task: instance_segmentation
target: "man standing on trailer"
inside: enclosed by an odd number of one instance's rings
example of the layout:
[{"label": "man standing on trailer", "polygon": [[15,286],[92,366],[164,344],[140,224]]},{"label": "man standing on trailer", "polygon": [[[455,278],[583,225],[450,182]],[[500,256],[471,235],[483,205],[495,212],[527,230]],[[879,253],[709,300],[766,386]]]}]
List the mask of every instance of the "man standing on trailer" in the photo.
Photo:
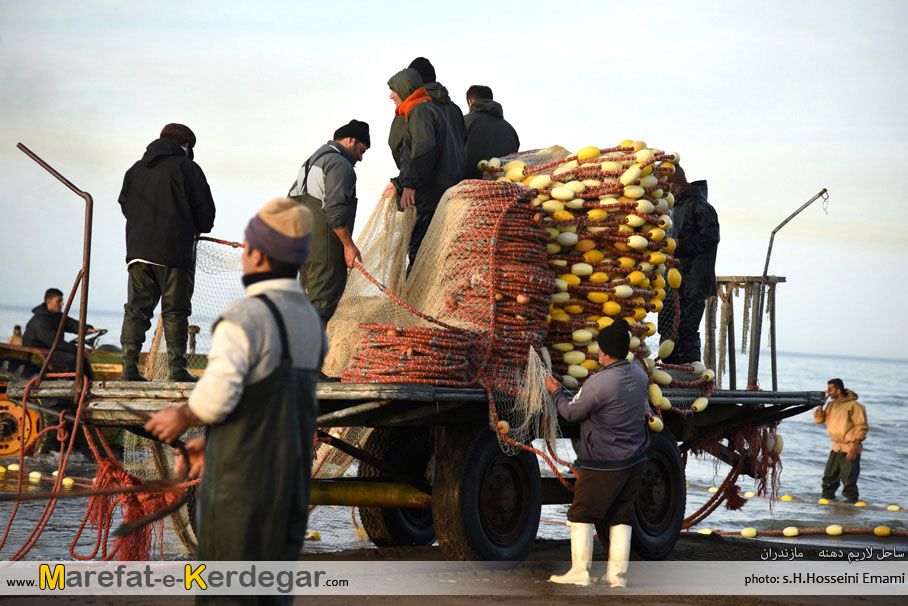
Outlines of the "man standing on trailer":
[{"label": "man standing on trailer", "polygon": [[[680,323],[675,337],[673,352],[662,361],[673,364],[691,363],[702,359],[699,328],[704,312],[706,300],[717,294],[715,266],[718,244],[720,240],[720,229],[716,211],[707,199],[708,193],[707,182],[703,180],[688,183],[684,169],[678,164],[668,180],[675,199],[671,217],[673,222],[670,235],[678,242],[673,255],[679,260],[682,282],[677,292],[680,311]],[[673,331],[674,315],[674,305],[667,305],[659,315],[659,333],[662,341],[669,339]]]},{"label": "man standing on trailer", "polygon": [[306,206],[313,215],[312,252],[307,263],[300,268],[299,280],[310,301],[318,312],[325,328],[335,311],[345,288],[349,269],[356,260],[362,262],[361,255],[352,238],[357,206],[355,165],[370,147],[369,124],[354,119],[334,132],[333,139],[320,147],[301,167],[297,178],[289,192],[290,198]]},{"label": "man standing on trailer", "polygon": [[433,103],[423,84],[422,78],[415,69],[409,68],[396,73],[389,81],[390,99],[395,103],[395,115],[405,119],[406,127],[400,148],[400,172],[385,189],[384,195],[397,191],[400,210],[416,207],[416,220],[410,236],[408,273],[415,259],[441,197],[448,188],[460,182],[462,177],[463,155],[463,141],[455,138],[442,110]]},{"label": "man standing on trailer", "polygon": [[194,286],[196,235],[212,231],[216,209],[203,170],[193,161],[196,136],[186,125],[171,123],[163,128],[159,138],[149,144],[143,157],[126,172],[119,200],[126,222],[126,239],[128,275],[128,296],[121,333],[122,365],[121,381],[146,381],[136,366],[155,307],[161,300],[161,315],[166,341],[171,381],[191,382],[198,379],[186,369],[186,353],[191,302]]},{"label": "man standing on trailer", "polygon": [[626,360],[631,342],[627,322],[617,321],[600,331],[597,340],[599,347],[598,361],[603,368],[588,378],[578,393],[573,398],[552,375],[546,378],[546,388],[553,396],[560,416],[569,422],[580,423],[581,453],[573,500],[567,515],[571,525],[572,568],[566,574],[551,576],[550,582],[589,585],[593,546],[593,530],[596,525],[603,543],[605,527],[609,528],[608,548],[609,556],[606,575],[600,582],[615,587],[625,587],[631,538],[630,514],[639,492],[649,445],[649,431],[645,418],[649,382],[643,368]]},{"label": "man standing on trailer", "polygon": [[834,443],[826,464],[822,481],[822,497],[833,501],[840,482],[843,484],[842,495],[846,501],[853,503],[858,501],[859,493],[857,485],[860,469],[860,457],[862,449],[862,442],[866,438],[868,427],[865,407],[857,401],[858,395],[851,390],[845,388],[840,377],[828,380],[826,394],[830,400],[825,406],[821,405],[814,410],[814,419],[817,424],[825,423],[830,437]]},{"label": "man standing on trailer", "polygon": [[480,161],[516,153],[519,149],[519,138],[514,128],[504,119],[502,106],[493,100],[493,93],[490,87],[482,85],[472,85],[466,93],[469,112],[465,119],[467,134],[465,145],[465,159],[464,178],[473,179],[482,179],[482,173],[477,166]]},{"label": "man standing on trailer", "polygon": [[191,477],[202,476],[198,498],[198,560],[296,560],[305,536],[311,479],[312,444],[317,410],[316,382],[328,345],[318,314],[306,298],[297,279],[298,268],[307,261],[313,217],[308,209],[287,197],[270,201],[248,224],[242,259],[246,297],[229,305],[215,322],[207,369],[185,405],[161,410],[153,415],[144,428],[163,441],[171,442],[192,425],[208,425],[206,435],[186,443],[190,461],[177,460],[177,472],[188,464]]}]

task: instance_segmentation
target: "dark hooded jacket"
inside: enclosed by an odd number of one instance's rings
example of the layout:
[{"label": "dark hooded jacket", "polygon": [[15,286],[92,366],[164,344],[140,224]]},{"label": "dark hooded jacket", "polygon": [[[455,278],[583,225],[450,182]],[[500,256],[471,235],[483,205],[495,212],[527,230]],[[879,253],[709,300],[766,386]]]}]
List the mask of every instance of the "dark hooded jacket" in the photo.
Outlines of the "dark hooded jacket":
[{"label": "dark hooded jacket", "polygon": [[500,157],[515,153],[519,150],[519,139],[515,130],[503,117],[502,105],[490,99],[478,99],[472,103],[469,114],[465,117],[466,131],[464,178],[478,179],[482,177],[482,173],[477,166],[480,160],[487,160],[494,157]]},{"label": "dark hooded jacket", "polygon": [[[439,106],[431,102],[425,102],[417,105],[410,111],[400,149],[400,175],[393,180],[400,193],[405,186],[415,189],[415,203],[419,214],[432,213],[446,190],[462,179],[463,149],[461,142],[452,137],[448,122]],[[422,85],[415,69],[406,69],[394,75],[388,82],[390,88],[404,101]]]},{"label": "dark hooded jacket", "polygon": [[707,202],[708,190],[706,180],[692,182],[675,202],[672,213],[673,226],[671,232],[672,237],[677,240],[677,247],[673,254],[680,262],[679,269],[682,275],[682,284],[679,290],[681,295],[693,298],[704,299],[716,294],[715,264],[718,244],[720,240],[720,230],[716,210]]},{"label": "dark hooded jacket", "polygon": [[[27,324],[23,337],[23,346],[48,349],[53,345],[60,322],[64,318],[62,312],[51,312],[47,309],[46,304],[42,303],[31,310],[34,315]],[[64,322],[64,333],[78,333],[79,325],[78,321],[67,315]],[[78,348],[62,339],[56,350],[62,352],[75,353]],[[87,329],[94,328],[90,325],[86,325]]]},{"label": "dark hooded jacket", "polygon": [[191,268],[194,264],[194,243],[196,234],[210,232],[215,218],[215,208],[210,189],[202,169],[189,158],[178,143],[168,138],[160,138],[149,144],[143,157],[126,172],[119,200],[126,222],[127,262],[138,259],[174,268]]},{"label": "dark hooded jacket", "polygon": [[[466,132],[465,119],[461,110],[451,99],[446,88],[436,82],[423,85],[433,102],[441,108],[447,120],[452,137],[457,141],[466,141]],[[400,149],[406,129],[406,121],[404,117],[395,115],[391,125],[388,142],[396,165],[400,168]]]}]

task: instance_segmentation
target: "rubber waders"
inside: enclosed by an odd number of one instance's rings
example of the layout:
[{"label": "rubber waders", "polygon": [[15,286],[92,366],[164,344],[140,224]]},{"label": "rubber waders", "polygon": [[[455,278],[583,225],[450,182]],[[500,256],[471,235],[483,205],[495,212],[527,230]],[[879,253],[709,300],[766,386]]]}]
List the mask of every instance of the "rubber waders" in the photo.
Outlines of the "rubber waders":
[{"label": "rubber waders", "polygon": [[138,371],[138,363],[140,346],[133,344],[124,344],[122,354],[122,367],[120,381],[137,381],[144,382],[148,380]]},{"label": "rubber waders", "polygon": [[600,583],[606,583],[613,587],[626,587],[626,580],[631,541],[632,529],[630,525],[623,524],[609,527],[609,556],[606,575]]},{"label": "rubber waders", "polygon": [[592,561],[594,524],[585,523],[571,523],[571,545],[572,567],[565,575],[554,575],[549,578],[550,582],[587,586],[591,583],[589,572]]}]

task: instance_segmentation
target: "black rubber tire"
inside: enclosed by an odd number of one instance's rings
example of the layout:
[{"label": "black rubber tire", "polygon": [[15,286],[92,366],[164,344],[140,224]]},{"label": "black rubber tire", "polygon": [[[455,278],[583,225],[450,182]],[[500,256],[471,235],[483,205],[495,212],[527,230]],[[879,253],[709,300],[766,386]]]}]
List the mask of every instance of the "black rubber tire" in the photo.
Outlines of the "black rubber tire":
[{"label": "black rubber tire", "polygon": [[541,482],[537,458],[525,450],[514,457],[501,452],[496,435],[486,427],[465,429],[446,427],[437,454],[432,513],[439,544],[445,557],[451,560],[524,561],[535,540],[541,515]]},{"label": "black rubber tire", "polygon": [[640,557],[649,560],[661,560],[669,555],[679,538],[686,506],[686,483],[684,467],[676,441],[668,430],[651,434],[651,441],[639,496],[632,511],[632,549]]},{"label": "black rubber tire", "polygon": [[[376,546],[380,547],[432,545],[435,539],[431,509],[372,507],[359,507],[360,517],[367,534]],[[427,478],[434,451],[428,427],[414,428],[374,428],[362,450],[416,477]],[[361,478],[376,478],[387,477],[384,473],[361,461],[356,475]]]}]

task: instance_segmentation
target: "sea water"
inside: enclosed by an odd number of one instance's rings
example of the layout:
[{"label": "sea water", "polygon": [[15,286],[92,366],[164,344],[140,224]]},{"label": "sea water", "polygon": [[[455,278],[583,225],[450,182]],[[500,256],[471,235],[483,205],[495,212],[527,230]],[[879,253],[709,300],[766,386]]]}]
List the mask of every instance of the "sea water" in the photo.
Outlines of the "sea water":
[{"label": "sea water", "polygon": [[[692,531],[704,528],[737,532],[748,526],[761,530],[780,530],[790,525],[805,529],[824,528],[830,524],[867,527],[885,525],[895,530],[908,530],[908,511],[891,512],[884,507],[896,504],[908,510],[908,449],[906,407],[908,399],[901,385],[908,372],[908,361],[846,357],[820,354],[780,353],[778,357],[778,385],[780,391],[824,391],[829,378],[840,377],[847,388],[854,390],[866,408],[870,427],[861,458],[860,497],[869,507],[857,507],[843,503],[819,505],[821,477],[831,444],[825,425],[815,425],[811,411],[782,421],[777,431],[785,438],[778,496],[789,495],[791,502],[752,497],[742,508],[732,512],[721,506]],[[320,506],[312,512],[308,530],[317,532],[321,540],[307,542],[305,550],[317,553],[372,546],[357,533],[352,507]],[[27,558],[70,559],[70,545],[83,518],[87,499],[60,499],[48,525]],[[688,457],[686,469],[688,486],[686,515],[693,513],[711,496],[707,488],[721,485],[730,467],[708,456],[702,458]],[[0,559],[9,559],[27,539],[44,508],[46,501],[30,501],[21,503],[0,553]],[[565,525],[567,505],[544,505],[538,537],[567,540],[571,533]],[[121,312],[88,312],[88,323],[111,330],[100,342],[117,345]],[[13,324],[24,325],[31,316],[28,308],[0,308],[0,339],[11,333]],[[162,558],[183,558],[189,555],[166,525]],[[26,461],[26,466],[48,474],[56,468],[57,454],[44,454]],[[83,454],[76,454],[70,465],[69,474],[92,478],[95,468]],[[94,534],[86,530],[74,551],[80,555],[90,554],[94,546]],[[760,383],[766,390],[771,386],[768,351],[761,360]],[[0,492],[16,491],[15,474],[8,472],[0,478]],[[0,522],[4,529],[14,510],[13,502],[0,502]],[[736,481],[741,491],[756,490],[755,481],[743,475]],[[739,386],[748,361],[740,352],[737,356]],[[47,490],[47,483],[29,484],[25,490]],[[13,459],[0,459],[0,465],[8,465]]]}]

